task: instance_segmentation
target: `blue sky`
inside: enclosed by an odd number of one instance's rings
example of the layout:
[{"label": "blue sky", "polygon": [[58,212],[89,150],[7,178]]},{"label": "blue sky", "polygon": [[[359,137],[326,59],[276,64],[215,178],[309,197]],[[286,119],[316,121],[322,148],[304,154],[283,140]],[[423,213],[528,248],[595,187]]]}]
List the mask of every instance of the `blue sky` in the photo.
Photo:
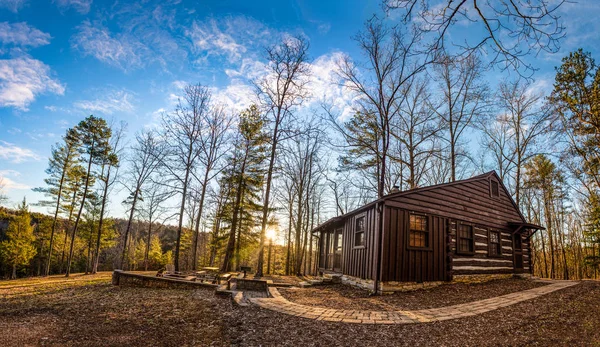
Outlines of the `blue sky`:
[{"label": "blue sky", "polygon": [[[339,103],[347,102],[347,96],[329,85],[335,66],[336,58],[343,53],[361,59],[352,37],[373,13],[380,13],[379,2],[355,0],[335,1],[163,1],[37,0],[0,0],[0,175],[3,179],[12,205],[25,196],[33,203],[41,197],[30,189],[42,185],[51,145],[58,141],[65,130],[90,114],[128,123],[129,139],[137,130],[156,122],[161,112],[172,109],[180,88],[187,83],[200,83],[211,86],[216,100],[236,110],[245,106],[251,101],[250,79],[260,73],[263,64],[261,47],[284,35],[302,34],[309,38],[314,76],[312,90],[315,100],[325,97]],[[589,0],[563,6],[561,13],[568,33],[559,53],[528,58],[539,68],[535,75],[537,88],[551,88],[554,70],[564,55],[581,46],[599,59],[600,2]],[[489,80],[493,86],[506,72],[490,71]],[[460,35],[468,35],[472,27],[456,31],[454,39],[461,39]]]}]

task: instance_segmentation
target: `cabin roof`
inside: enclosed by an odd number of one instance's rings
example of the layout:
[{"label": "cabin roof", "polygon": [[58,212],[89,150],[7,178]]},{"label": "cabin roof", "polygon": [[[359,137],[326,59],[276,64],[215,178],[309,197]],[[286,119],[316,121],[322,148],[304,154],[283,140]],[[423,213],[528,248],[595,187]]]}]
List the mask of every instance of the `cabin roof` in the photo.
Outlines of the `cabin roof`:
[{"label": "cabin roof", "polygon": [[401,197],[405,195],[418,193],[438,188],[464,184],[470,182],[484,179],[488,179],[493,176],[495,177],[499,184],[506,193],[509,198],[511,203],[521,218],[522,222],[514,225],[514,226],[523,228],[543,230],[543,227],[533,224],[528,223],[514,200],[504,184],[496,172],[493,169],[492,171],[465,179],[452,182],[445,183],[423,187],[416,188],[404,191],[397,192],[389,194],[351,211],[339,216],[331,218],[313,229],[312,232],[320,230],[327,226],[334,225],[343,221],[347,217],[362,211],[380,202],[393,198]]}]

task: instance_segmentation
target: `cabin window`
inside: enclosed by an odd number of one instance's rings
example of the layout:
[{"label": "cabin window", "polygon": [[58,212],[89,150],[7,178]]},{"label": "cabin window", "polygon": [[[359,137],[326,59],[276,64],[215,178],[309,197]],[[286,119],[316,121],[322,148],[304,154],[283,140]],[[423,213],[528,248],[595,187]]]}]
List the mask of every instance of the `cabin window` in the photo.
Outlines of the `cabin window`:
[{"label": "cabin window", "polygon": [[495,180],[490,180],[490,193],[491,197],[498,198],[500,193],[499,192],[499,182]]},{"label": "cabin window", "polygon": [[428,248],[429,246],[429,234],[427,222],[427,216],[411,214],[410,217],[409,243],[409,247]]},{"label": "cabin window", "polygon": [[354,247],[363,247],[365,244],[365,216],[363,215],[364,216],[357,217],[355,221]]},{"label": "cabin window", "polygon": [[459,224],[458,228],[457,247],[457,253],[472,254],[474,253],[474,244],[473,225]]},{"label": "cabin window", "polygon": [[522,241],[521,234],[518,234],[518,233],[514,235],[514,249],[517,250],[522,250]]},{"label": "cabin window", "polygon": [[498,231],[489,231],[488,239],[489,247],[489,251],[488,255],[491,256],[500,256],[502,251],[501,241],[500,234]]}]

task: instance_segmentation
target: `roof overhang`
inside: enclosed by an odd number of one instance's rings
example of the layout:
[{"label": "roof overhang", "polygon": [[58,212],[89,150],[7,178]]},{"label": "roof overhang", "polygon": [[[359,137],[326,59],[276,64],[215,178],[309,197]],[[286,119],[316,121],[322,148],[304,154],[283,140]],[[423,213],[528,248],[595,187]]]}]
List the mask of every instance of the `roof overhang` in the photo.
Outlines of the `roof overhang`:
[{"label": "roof overhang", "polygon": [[538,230],[545,230],[545,228],[541,226],[535,224],[523,222],[519,222],[515,223],[514,222],[510,222],[508,223],[510,227],[514,228],[514,231],[511,233],[514,234],[522,230],[529,230],[528,234],[526,238],[527,239],[531,238],[535,233]]},{"label": "roof overhang", "polygon": [[523,222],[508,222],[509,226],[512,227],[516,228],[518,230],[522,229],[539,230],[545,230],[545,228],[541,226],[535,224]]},{"label": "roof overhang", "polygon": [[338,216],[330,219],[321,224],[314,228],[313,228],[311,232],[313,233],[321,231],[327,229],[327,228],[340,223],[344,220],[343,216]]}]

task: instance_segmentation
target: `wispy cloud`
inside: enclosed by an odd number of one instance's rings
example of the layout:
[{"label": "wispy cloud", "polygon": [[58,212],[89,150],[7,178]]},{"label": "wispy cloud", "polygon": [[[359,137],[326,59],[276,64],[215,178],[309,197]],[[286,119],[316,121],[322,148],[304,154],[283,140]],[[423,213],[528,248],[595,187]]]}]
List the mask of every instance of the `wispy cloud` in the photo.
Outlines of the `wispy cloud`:
[{"label": "wispy cloud", "polygon": [[87,14],[90,10],[93,0],[56,0],[56,4],[61,8],[66,9],[71,8],[80,13],[81,14]]},{"label": "wispy cloud", "polygon": [[13,170],[0,170],[0,185],[2,189],[6,191],[11,190],[24,190],[32,188],[25,184],[20,183],[16,182],[9,177],[20,177],[20,172]]},{"label": "wispy cloud", "polygon": [[106,115],[110,115],[116,112],[125,113],[132,113],[135,109],[133,104],[134,98],[132,94],[126,91],[120,90],[115,91],[109,91],[100,97],[93,100],[82,100],[74,103],[74,107],[83,110],[90,112],[98,112]]},{"label": "wispy cloud", "polygon": [[92,24],[89,20],[85,20],[78,28],[78,32],[72,39],[72,47],[79,50],[86,56],[92,56],[101,61],[108,64],[119,68],[125,71],[142,66],[142,60],[137,51],[141,48],[138,43],[129,41],[124,35],[114,35],[105,27],[98,22]]},{"label": "wispy cloud", "polygon": [[10,128],[12,129],[7,130],[8,133],[12,135],[16,135],[22,132],[22,130],[18,128],[14,127]]},{"label": "wispy cloud", "polygon": [[0,8],[8,9],[9,10],[16,13],[17,12],[24,6],[27,1],[28,0],[0,0]]},{"label": "wispy cloud", "polygon": [[65,87],[56,79],[51,76],[51,71],[49,67],[41,61],[26,56],[12,59],[0,59],[0,107],[15,107],[22,110],[28,110],[28,105],[35,100],[37,95],[45,93],[64,94]]},{"label": "wispy cloud", "polygon": [[46,45],[50,43],[51,36],[50,35],[30,26],[26,22],[16,23],[1,22],[0,25],[0,42],[4,45],[12,45],[24,47],[28,46],[31,47],[36,47]]},{"label": "wispy cloud", "polygon": [[19,147],[14,144],[3,141],[0,140],[0,159],[8,161],[12,163],[20,163],[32,160],[35,161],[41,160],[41,157],[31,150],[26,148]]},{"label": "wispy cloud", "polygon": [[222,20],[210,19],[204,22],[194,22],[186,32],[186,36],[192,41],[194,54],[198,55],[198,60],[203,60],[203,58],[214,56],[221,56],[226,57],[229,62],[239,62],[246,53],[251,49],[265,43],[269,36],[273,34],[266,26],[250,17],[240,16],[223,18]]}]

